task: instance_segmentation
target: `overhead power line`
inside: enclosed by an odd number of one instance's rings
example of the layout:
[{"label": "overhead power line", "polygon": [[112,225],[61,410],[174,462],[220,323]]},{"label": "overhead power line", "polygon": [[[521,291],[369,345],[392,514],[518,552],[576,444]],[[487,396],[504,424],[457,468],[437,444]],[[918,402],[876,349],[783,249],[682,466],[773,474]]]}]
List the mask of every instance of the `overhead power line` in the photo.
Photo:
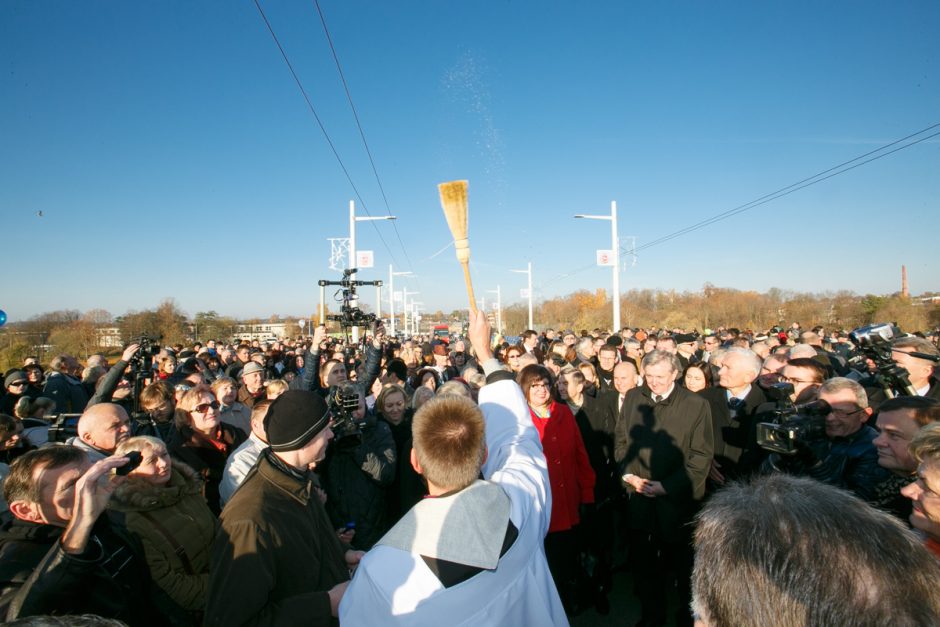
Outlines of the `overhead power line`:
[{"label": "overhead power line", "polygon": [[[277,47],[302,95],[307,106],[314,118],[330,148],[333,155],[343,172],[362,208],[367,215],[371,215],[359,191],[314,106],[308,94],[296,72],[258,0],[253,0],[266,27]],[[373,224],[377,235],[393,261],[397,265],[395,257],[378,228]]]},{"label": "overhead power line", "polygon": [[[314,0],[315,5],[340,78],[351,110],[357,126],[364,147],[388,214],[391,215],[390,205],[369,146],[349,88],[328,27],[319,0]],[[409,270],[414,271],[407,249],[404,245],[396,223],[392,222],[395,233],[407,261]]]},{"label": "overhead power line", "polygon": [[[623,249],[618,252],[618,259],[627,255],[634,255],[639,252],[665,243],[681,236],[706,227],[824,181],[918,144],[940,135],[940,130],[906,143],[902,143],[939,127],[940,123],[935,123],[918,131],[801,180],[770,193],[701,221],[631,249]],[[594,263],[556,276],[542,283],[539,288],[563,278],[567,278],[595,267]],[[897,146],[891,150],[886,149]]]}]

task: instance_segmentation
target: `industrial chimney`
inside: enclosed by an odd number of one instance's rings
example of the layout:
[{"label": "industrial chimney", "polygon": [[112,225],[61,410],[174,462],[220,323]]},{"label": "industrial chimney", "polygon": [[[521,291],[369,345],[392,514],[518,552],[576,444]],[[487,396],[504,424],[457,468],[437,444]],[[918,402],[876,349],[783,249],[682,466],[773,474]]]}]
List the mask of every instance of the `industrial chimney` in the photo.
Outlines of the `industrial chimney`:
[{"label": "industrial chimney", "polygon": [[910,296],[909,292],[907,274],[905,265],[902,265],[901,272],[901,296],[904,298],[909,298]]}]

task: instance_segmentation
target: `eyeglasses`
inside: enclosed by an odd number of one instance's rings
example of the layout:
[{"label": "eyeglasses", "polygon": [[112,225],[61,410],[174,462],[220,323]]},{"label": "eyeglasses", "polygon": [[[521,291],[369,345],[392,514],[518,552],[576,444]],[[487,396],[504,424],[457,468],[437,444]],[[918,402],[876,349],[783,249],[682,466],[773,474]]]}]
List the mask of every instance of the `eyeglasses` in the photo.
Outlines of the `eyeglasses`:
[{"label": "eyeglasses", "polygon": [[27,381],[18,381],[11,383],[9,387],[22,387],[27,385]]},{"label": "eyeglasses", "polygon": [[538,382],[530,384],[530,389],[546,389],[546,390],[550,388],[549,384],[548,384],[544,382]]},{"label": "eyeglasses", "polygon": [[209,403],[203,403],[198,405],[194,407],[194,412],[203,414],[208,412],[210,408],[216,410],[220,409],[220,403],[216,400]]},{"label": "eyeglasses", "polygon": [[808,380],[804,380],[793,378],[791,378],[781,374],[779,374],[777,379],[781,382],[786,383],[806,383],[804,384],[817,383],[814,381]]},{"label": "eyeglasses", "polygon": [[830,410],[830,415],[841,418],[846,418],[853,415],[863,411],[864,408],[859,408],[853,411],[849,411],[833,409]]},{"label": "eyeglasses", "polygon": [[520,357],[520,354],[516,353],[514,354],[510,354],[506,357],[509,359],[515,359]]}]

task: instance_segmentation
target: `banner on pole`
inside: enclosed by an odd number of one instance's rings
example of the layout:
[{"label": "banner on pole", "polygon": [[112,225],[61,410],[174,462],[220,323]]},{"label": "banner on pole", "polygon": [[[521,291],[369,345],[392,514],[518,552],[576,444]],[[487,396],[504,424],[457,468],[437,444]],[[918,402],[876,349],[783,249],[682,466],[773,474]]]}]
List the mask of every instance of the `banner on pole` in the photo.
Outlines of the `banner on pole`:
[{"label": "banner on pole", "polygon": [[357,269],[370,268],[374,267],[374,252],[370,250],[362,250],[356,252],[356,265]]},{"label": "banner on pole", "polygon": [[599,266],[614,266],[617,262],[614,251],[610,250],[602,250],[596,250],[597,264]]}]

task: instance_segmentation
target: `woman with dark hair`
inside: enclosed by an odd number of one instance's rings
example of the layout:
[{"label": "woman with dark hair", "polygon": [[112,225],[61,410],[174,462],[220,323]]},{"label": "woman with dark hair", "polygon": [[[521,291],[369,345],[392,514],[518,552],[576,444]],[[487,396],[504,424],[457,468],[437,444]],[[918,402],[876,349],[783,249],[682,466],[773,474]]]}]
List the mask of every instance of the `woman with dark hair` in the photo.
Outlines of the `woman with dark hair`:
[{"label": "woman with dark hair", "polygon": [[578,558],[579,546],[577,532],[581,505],[593,505],[595,477],[577,423],[568,405],[556,399],[552,375],[544,366],[534,364],[524,367],[518,378],[520,385],[529,405],[531,417],[538,431],[547,463],[552,496],[552,508],[550,526],[544,542],[547,561],[566,611],[574,612],[578,603],[578,588],[583,579]]},{"label": "woman with dark hair", "polygon": [[220,406],[208,385],[198,385],[183,393],[177,406],[175,416],[176,429],[169,434],[167,448],[173,457],[182,461],[199,473],[205,482],[204,495],[212,512],[218,517],[221,511],[219,488],[226,460],[232,452],[248,438],[240,428],[221,421]]},{"label": "woman with dark hair", "polygon": [[416,390],[420,387],[426,387],[435,392],[441,383],[441,378],[437,371],[430,367],[422,367],[413,376],[410,384],[411,388]]},{"label": "woman with dark hair", "polygon": [[704,389],[712,387],[712,370],[707,363],[695,363],[687,366],[684,372],[682,381],[685,388],[692,392],[698,392]]},{"label": "woman with dark hair", "polygon": [[526,352],[524,347],[517,345],[512,345],[507,348],[503,362],[505,364],[509,367],[511,371],[517,375],[521,372],[520,361],[521,356]]}]

